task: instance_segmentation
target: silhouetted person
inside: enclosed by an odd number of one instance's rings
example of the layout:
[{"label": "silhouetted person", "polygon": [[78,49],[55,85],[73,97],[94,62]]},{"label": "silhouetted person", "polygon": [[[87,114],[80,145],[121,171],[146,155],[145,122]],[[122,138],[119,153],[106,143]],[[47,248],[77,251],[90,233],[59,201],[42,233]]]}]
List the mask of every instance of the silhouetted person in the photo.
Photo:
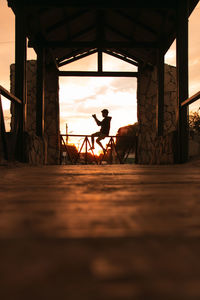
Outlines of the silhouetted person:
[{"label": "silhouetted person", "polygon": [[108,114],[109,113],[107,109],[103,109],[101,112],[103,117],[103,120],[101,121],[98,120],[96,116],[96,114],[92,115],[92,116],[95,120],[98,126],[102,126],[101,127],[100,131],[95,133],[91,135],[91,138],[92,146],[90,150],[94,149],[94,137],[98,137],[96,141],[97,143],[103,150],[105,152],[106,149],[103,146],[100,141],[105,138],[105,137],[109,135],[110,128],[110,124],[111,120],[112,117],[109,117]]}]

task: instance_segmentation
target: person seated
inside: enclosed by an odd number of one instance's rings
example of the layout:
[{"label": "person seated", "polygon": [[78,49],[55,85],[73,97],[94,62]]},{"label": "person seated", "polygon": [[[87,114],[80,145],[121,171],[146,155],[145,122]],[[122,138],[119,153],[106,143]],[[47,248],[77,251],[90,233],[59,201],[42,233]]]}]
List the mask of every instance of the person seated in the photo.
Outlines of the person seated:
[{"label": "person seated", "polygon": [[112,117],[108,116],[109,113],[107,109],[104,109],[101,111],[103,118],[102,122],[101,120],[100,122],[94,113],[92,116],[96,122],[98,126],[101,126],[100,131],[96,132],[91,135],[91,141],[92,145],[90,149],[91,150],[95,149],[94,148],[94,138],[97,137],[96,142],[103,150],[105,153],[106,149],[103,146],[100,141],[102,140],[109,135],[110,128],[110,124]]}]

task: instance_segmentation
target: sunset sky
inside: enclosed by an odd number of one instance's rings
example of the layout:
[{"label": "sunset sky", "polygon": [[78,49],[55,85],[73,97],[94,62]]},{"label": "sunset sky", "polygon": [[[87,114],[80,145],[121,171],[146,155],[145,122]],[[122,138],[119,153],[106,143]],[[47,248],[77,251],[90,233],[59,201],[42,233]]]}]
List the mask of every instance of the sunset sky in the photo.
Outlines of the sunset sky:
[{"label": "sunset sky", "polygon": [[[109,110],[112,117],[111,134],[116,134],[119,127],[131,124],[137,121],[136,89],[137,83],[135,78],[113,78],[107,77],[103,78],[93,77],[95,78],[63,77],[60,80],[60,118],[61,122],[60,127],[62,133],[65,133],[65,123],[68,124],[69,133],[78,134],[89,134],[98,130],[98,129],[91,115],[95,113],[101,120],[101,109],[106,108]],[[14,42],[15,38],[14,33],[14,14],[7,6],[7,0],[0,0],[0,80],[0,84],[9,90],[10,89],[9,74],[9,67],[14,61]],[[189,82],[190,96],[200,90],[200,37],[199,33],[200,25],[200,2],[189,19]],[[104,70],[125,71],[136,71],[135,67],[112,57],[108,55],[103,55],[104,66]],[[71,64],[64,68],[66,70],[96,70],[96,64],[97,58],[95,54],[77,62]],[[174,65],[176,65],[175,42],[166,55],[165,62]],[[28,59],[36,59],[33,49],[28,49]],[[7,114],[9,107],[9,101],[3,101],[4,109],[4,113]],[[200,107],[200,100],[193,105],[189,109],[195,111]]]}]

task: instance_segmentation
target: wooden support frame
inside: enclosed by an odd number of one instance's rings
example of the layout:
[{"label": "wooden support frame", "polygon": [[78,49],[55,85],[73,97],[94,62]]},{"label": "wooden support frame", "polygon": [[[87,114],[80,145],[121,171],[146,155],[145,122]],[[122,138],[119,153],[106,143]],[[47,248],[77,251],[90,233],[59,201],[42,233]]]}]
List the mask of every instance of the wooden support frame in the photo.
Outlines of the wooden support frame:
[{"label": "wooden support frame", "polygon": [[93,48],[89,50],[84,50],[80,52],[80,50],[75,50],[69,53],[69,54],[62,57],[58,59],[57,60],[58,65],[64,61],[65,60],[72,59],[80,56],[85,54],[86,53],[91,53],[91,55],[94,50],[95,52],[93,53],[97,52],[97,49],[95,48]]},{"label": "wooden support frame", "polygon": [[82,54],[80,54],[76,56],[72,57],[74,58],[66,59],[66,60],[59,63],[58,62],[58,67],[60,67],[76,61],[80,59],[84,58],[93,54],[97,52],[97,49],[94,50],[90,51],[89,51]]},{"label": "wooden support frame", "polygon": [[124,61],[133,65],[137,67],[138,67],[138,63],[130,58],[129,58],[126,56],[116,52],[114,52],[110,50],[104,50],[103,52],[109,55]]},{"label": "wooden support frame", "polygon": [[[106,41],[100,41],[96,40],[92,41],[75,41],[66,40],[62,41],[43,41],[43,46],[53,48],[59,47],[60,48],[87,48],[92,48],[90,49],[99,48],[112,48],[110,49],[117,48],[157,48],[157,46],[158,46],[156,42],[145,42],[125,41],[116,41],[118,42],[112,41],[114,42]],[[30,42],[30,46],[32,46],[31,44]]]},{"label": "wooden support frame", "polygon": [[[89,138],[90,137],[91,139],[91,135],[78,135],[74,134],[66,135],[60,135],[60,137],[61,149],[64,145],[64,149],[65,149],[68,156],[69,161],[73,164],[77,164],[80,160],[80,155],[85,145],[85,153],[84,158],[85,164],[88,164],[89,160],[88,159],[88,154],[90,150],[92,152],[93,162],[94,162],[98,165],[99,164],[101,165],[104,159],[104,157],[107,162],[112,164],[113,162],[112,156],[113,152],[114,151],[119,162],[121,164],[125,163],[126,159],[127,159],[130,152],[130,148],[129,151],[126,155],[126,157],[121,157],[116,147],[116,145],[114,139],[116,139],[116,137],[121,137],[119,136],[109,136],[105,137],[110,139],[106,145],[106,150],[103,154],[101,158],[97,159],[96,158],[93,149],[91,149],[91,144]],[[67,139],[68,136],[73,137],[84,137],[84,139],[78,152],[76,156],[74,157],[73,158],[70,152],[67,147],[64,137]],[[61,157],[60,164],[62,164],[62,159]],[[110,152],[108,157],[107,158],[108,152]]]},{"label": "wooden support frame", "polygon": [[100,50],[98,50],[98,71],[99,73],[103,73],[103,58],[102,51]]},{"label": "wooden support frame", "polygon": [[[11,101],[14,106],[14,109],[17,117],[15,130],[12,138],[12,148],[8,150],[7,142],[6,138],[5,125],[2,106],[1,102],[0,104],[0,121],[1,133],[0,140],[2,140],[3,147],[4,153],[4,158],[9,160],[11,159],[12,161],[15,157],[15,149],[16,150],[18,150],[17,153],[21,150],[24,149],[16,149],[16,145],[17,139],[19,135],[18,133],[19,123],[19,115],[17,115],[17,111],[19,114],[20,109],[19,106],[23,104],[22,101],[8,91],[0,85],[0,103],[1,101],[1,95],[5,97],[7,99]],[[16,157],[18,160],[19,158],[20,157]],[[20,146],[22,146],[21,143]]]},{"label": "wooden support frame", "polygon": [[36,87],[37,91],[36,92],[37,96],[36,101],[36,135],[42,137],[44,134],[44,94],[45,74],[45,49],[41,47],[37,49],[37,83]]},{"label": "wooden support frame", "polygon": [[181,107],[185,107],[200,99],[200,91],[198,92],[181,103]]},{"label": "wooden support frame", "polygon": [[[104,23],[105,15],[103,10],[97,10],[96,15],[97,13],[96,20],[97,18],[96,31],[97,40],[102,43],[103,42],[105,41]],[[102,48],[100,48],[98,49],[97,62],[97,68],[99,73],[101,73],[103,70],[103,59]]]},{"label": "wooden support frame", "polygon": [[1,148],[0,146],[0,150],[4,150],[3,151],[4,159],[8,160],[8,153],[6,137],[5,125],[4,118],[3,110],[2,106],[1,95],[0,93],[0,142],[2,146],[2,149]]},{"label": "wooden support frame", "polygon": [[188,150],[189,144],[188,140],[189,136],[188,119],[188,107],[181,107],[181,103],[185,101],[188,97],[188,5],[187,1],[178,1],[177,14],[177,41],[176,45],[177,69],[177,86],[179,106],[178,123],[177,125],[178,129],[178,155],[177,160],[181,163],[188,161]]},{"label": "wooden support frame", "polygon": [[58,74],[60,76],[74,76],[74,77],[78,76],[87,77],[93,77],[91,76],[98,77],[138,77],[138,72],[123,72],[101,71],[103,72],[95,71],[59,71]]},{"label": "wooden support frame", "polygon": [[26,105],[27,101],[26,80],[26,67],[27,45],[27,41],[25,31],[25,23],[23,9],[17,10],[15,16],[15,96],[22,100],[22,105],[15,105],[15,118],[14,122],[15,140],[17,141],[16,148],[16,158],[20,161],[25,161],[24,144],[24,139],[23,134],[26,129]]},{"label": "wooden support frame", "polygon": [[90,150],[91,149],[92,155],[94,161],[98,166],[98,161],[97,161],[95,156],[94,151],[90,148],[92,148],[91,144],[88,138],[88,136],[85,136],[84,140],[82,144],[78,153],[78,155],[76,159],[75,160],[75,164],[77,164],[77,162],[80,158],[80,154],[85,144],[85,164],[88,164],[88,145]]},{"label": "wooden support frame", "polygon": [[125,34],[118,29],[114,28],[112,25],[108,24],[106,24],[106,28],[110,31],[112,32],[116,35],[117,35],[124,40],[129,41],[133,41],[131,42],[136,43],[131,35],[129,35]]},{"label": "wooden support frame", "polygon": [[164,55],[163,51],[158,49],[157,54],[157,78],[158,84],[157,99],[156,118],[156,127],[158,137],[163,135],[164,127]]},{"label": "wooden support frame", "polygon": [[14,103],[21,104],[22,104],[22,101],[8,91],[0,85],[0,95],[4,96],[5,97],[9,100]]},{"label": "wooden support frame", "polygon": [[147,26],[141,22],[140,22],[137,20],[136,20],[132,17],[128,15],[125,11],[120,11],[122,10],[115,9],[114,12],[119,15],[125,18],[126,19],[130,20],[133,24],[139,27],[143,28],[143,30],[145,30],[150,33],[154,35],[155,36],[157,36],[157,31],[156,31],[153,29]]},{"label": "wooden support frame", "polygon": [[65,18],[62,20],[51,26],[50,26],[46,29],[46,33],[48,34],[56,30],[60,27],[64,26],[65,24],[69,24],[68,23],[73,21],[80,17],[81,17],[88,13],[88,9],[84,9],[80,12],[76,13],[75,14],[71,16],[67,16],[67,18]]},{"label": "wooden support frame", "polygon": [[[89,0],[81,1],[83,0],[56,0],[58,1],[52,0],[20,0],[20,5],[29,6],[33,6],[48,7],[63,6],[79,8],[86,8],[105,9],[109,9],[114,7],[127,9],[128,8],[144,8],[144,7],[148,9],[171,9],[175,8],[176,2],[177,1],[172,0],[164,1],[154,0],[148,1],[150,0],[136,0],[132,1],[126,0],[122,1],[110,0],[99,1]],[[11,6],[15,4],[15,0],[8,0],[8,5]]]},{"label": "wooden support frame", "polygon": [[[58,60],[61,62],[58,62],[58,67],[60,67],[69,64],[78,60],[86,57],[93,54],[98,52],[98,49],[94,49],[89,51],[88,51],[81,54],[75,55],[71,58],[65,58],[65,61],[64,58],[62,62],[62,60]],[[114,52],[110,50],[104,49],[103,51],[102,49],[102,54],[104,53],[116,58],[124,61],[137,67],[138,67],[138,63],[134,60],[132,58],[128,58],[125,54],[121,54],[116,52]]]}]

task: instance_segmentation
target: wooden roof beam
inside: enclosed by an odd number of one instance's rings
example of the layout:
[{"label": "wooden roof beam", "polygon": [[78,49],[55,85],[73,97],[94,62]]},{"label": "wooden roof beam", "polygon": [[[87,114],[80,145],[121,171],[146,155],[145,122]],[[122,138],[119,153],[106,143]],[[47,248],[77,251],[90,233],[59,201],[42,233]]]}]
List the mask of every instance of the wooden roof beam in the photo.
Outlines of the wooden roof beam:
[{"label": "wooden roof beam", "polygon": [[60,67],[76,61],[80,59],[84,58],[93,54],[97,52],[97,49],[94,49],[94,50],[86,52],[85,52],[82,54],[75,56],[71,58],[68,58],[68,59],[64,61],[59,63],[58,66]]},{"label": "wooden roof beam", "polygon": [[[94,25],[90,26],[92,25],[89,26],[83,29],[77,33],[71,36],[70,37],[69,43],[73,43],[73,38],[74,39],[80,38],[82,36],[90,31],[94,30],[95,28],[95,26]],[[46,42],[45,38],[44,37],[40,39],[40,43],[42,43],[44,47],[45,46],[46,46],[50,48],[52,47],[48,45],[51,44],[51,40],[50,42]],[[28,48],[29,47],[34,47],[37,42],[38,41],[33,41],[29,40]],[[53,43],[55,42],[55,44],[58,42],[56,41],[53,42]],[[61,45],[62,46],[57,46],[60,47],[65,47]],[[77,42],[75,41],[74,41],[75,44]],[[61,44],[63,43],[62,41]],[[57,47],[56,45],[54,46]]]},{"label": "wooden roof beam", "polygon": [[176,1],[172,0],[165,1],[155,0],[136,0],[132,1],[128,0],[120,1],[122,0],[96,0],[98,1],[90,0],[84,0],[86,1],[80,0],[37,0],[8,0],[8,6],[13,7],[17,5],[20,6],[29,6],[52,7],[63,7],[61,6],[80,8],[78,7],[89,8],[103,9],[114,8],[133,8],[164,9],[171,9],[175,8],[176,4]]},{"label": "wooden roof beam", "polygon": [[77,13],[71,16],[68,16],[62,20],[56,23],[51,26],[50,26],[46,29],[46,33],[48,34],[61,27],[65,25],[70,22],[75,20],[87,13],[89,11],[86,9],[80,12],[80,11]]},{"label": "wooden roof beam", "polygon": [[105,50],[103,51],[106,55],[107,54],[116,58],[122,60],[135,66],[138,66],[138,63],[136,61],[126,57],[127,56],[125,56],[121,54],[119,54],[110,50]]},{"label": "wooden roof beam", "polygon": [[143,23],[140,21],[136,20],[132,17],[123,11],[117,9],[113,10],[119,15],[125,18],[126,19],[130,20],[132,23],[141,28],[154,35],[157,36],[157,31],[156,31]]},{"label": "wooden roof beam", "polygon": [[[59,63],[58,64],[59,67],[61,67],[68,64],[91,55],[97,52],[99,50],[95,49],[94,50],[86,52],[85,52],[82,54],[75,55],[75,56],[71,58],[67,58],[67,59]],[[116,58],[122,60],[135,66],[138,66],[138,63],[134,60],[130,58],[128,58],[124,55],[123,54],[119,54],[116,52],[112,52],[114,51],[104,49],[103,52],[104,53]]]},{"label": "wooden roof beam", "polygon": [[[118,41],[114,42],[104,41],[58,41],[44,41],[44,46],[52,48],[63,48],[61,47],[68,48],[116,48],[157,48],[157,43],[155,42],[145,42],[125,41]],[[29,46],[32,46],[30,42]]]},{"label": "wooden roof beam", "polygon": [[74,77],[78,76],[85,77],[136,77],[138,76],[138,72],[122,72],[104,71],[98,72],[100,71],[59,71],[58,74],[60,76],[70,76]]},{"label": "wooden roof beam", "polygon": [[87,26],[86,28],[84,28],[75,34],[73,35],[71,35],[70,39],[71,41],[75,39],[79,38],[89,32],[93,30],[95,30],[95,25],[91,25]]},{"label": "wooden roof beam", "polygon": [[95,48],[93,48],[89,50],[82,50],[82,51],[81,53],[80,49],[75,49],[77,50],[72,51],[66,55],[63,56],[58,59],[57,60],[58,64],[64,61],[65,60],[70,59],[77,56],[85,53],[88,52],[95,50],[96,50],[97,53],[97,49]]},{"label": "wooden roof beam", "polygon": [[127,35],[123,32],[122,32],[118,29],[114,28],[112,25],[108,24],[106,24],[106,28],[107,28],[111,31],[117,35],[118,35],[125,40],[135,42],[135,41],[132,36]]},{"label": "wooden roof beam", "polygon": [[131,54],[125,50],[123,49],[117,49],[119,48],[113,50],[120,55],[124,55],[126,57],[131,59],[135,61],[139,64],[140,63],[142,63],[142,61],[135,56]]}]

